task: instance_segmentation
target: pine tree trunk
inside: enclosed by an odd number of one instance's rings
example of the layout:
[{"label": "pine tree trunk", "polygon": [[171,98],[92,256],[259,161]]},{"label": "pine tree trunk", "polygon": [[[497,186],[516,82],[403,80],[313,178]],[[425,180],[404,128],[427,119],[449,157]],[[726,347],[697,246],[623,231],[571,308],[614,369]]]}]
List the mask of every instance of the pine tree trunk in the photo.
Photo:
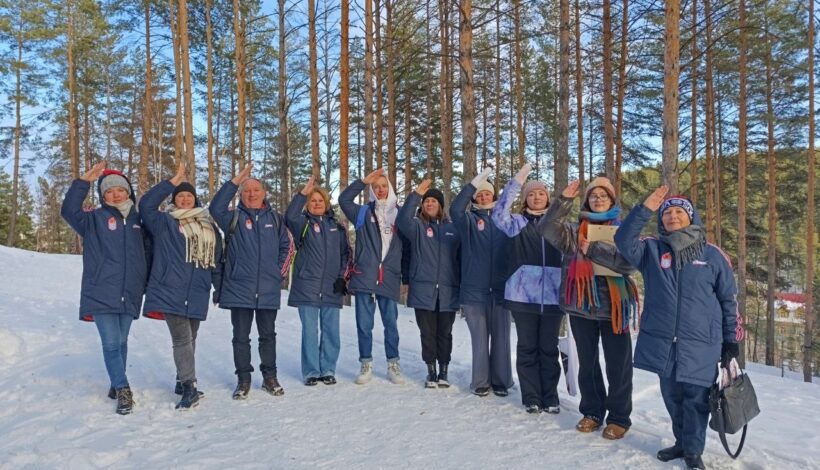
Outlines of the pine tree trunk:
[{"label": "pine tree trunk", "polygon": [[804,382],[812,382],[812,370],[814,343],[813,338],[815,319],[813,290],[814,270],[814,242],[816,234],[814,222],[815,210],[815,183],[816,175],[815,156],[814,71],[815,25],[814,16],[814,0],[809,0],[808,5],[809,17],[808,40],[808,75],[809,97],[809,127],[807,168],[808,178],[807,225],[806,252],[806,281],[805,292],[806,296],[803,350],[803,366]]},{"label": "pine tree trunk", "polygon": [[777,267],[776,260],[776,243],[777,239],[776,218],[776,190],[775,181],[776,165],[774,127],[773,91],[772,40],[768,27],[768,18],[764,16],[764,30],[766,45],[765,67],[766,71],[767,141],[768,206],[767,228],[768,232],[768,245],[767,268],[768,272],[767,285],[767,324],[766,347],[766,365],[775,365],[775,315],[776,271]]},{"label": "pine tree trunk", "polygon": [[207,109],[207,154],[208,176],[208,198],[210,199],[214,196],[216,179],[215,177],[214,158],[213,115],[214,114],[213,101],[213,65],[212,61],[213,53],[213,45],[211,15],[212,4],[212,0],[206,0],[205,8],[206,24],[206,73],[207,101],[206,105]]},{"label": "pine tree trunk", "polygon": [[522,59],[521,38],[520,0],[513,0],[514,24],[514,49],[515,53],[514,62],[514,69],[515,83],[514,88],[516,115],[516,124],[518,164],[521,167],[525,162],[525,136],[523,124],[523,117],[524,111],[521,63]]},{"label": "pine tree trunk", "polygon": [[395,53],[396,49],[395,44],[393,18],[392,16],[393,0],[385,0],[386,16],[386,34],[385,38],[387,81],[387,103],[388,109],[387,124],[388,148],[387,154],[388,178],[395,189],[397,185],[396,141],[397,139],[396,130],[396,83],[394,70],[395,68]]},{"label": "pine tree trunk", "polygon": [[705,108],[706,106],[705,138],[706,194],[706,230],[708,242],[715,243],[715,212],[714,189],[715,185],[714,160],[715,146],[713,129],[715,121],[714,112],[714,85],[713,81],[712,40],[711,0],[704,0],[704,10],[706,22],[706,48],[705,52],[706,60],[705,81],[706,87]]},{"label": "pine tree trunk", "polygon": [[405,105],[405,123],[404,146],[404,196],[408,195],[412,189],[413,184],[412,171],[413,167],[412,162],[412,111],[410,99],[407,99]]},{"label": "pine tree trunk", "polygon": [[494,72],[495,72],[494,89],[494,147],[495,173],[495,180],[497,187],[501,186],[502,163],[501,148],[501,95],[502,91],[501,74],[501,42],[500,19],[501,15],[500,4],[500,0],[496,0],[495,6],[496,24],[495,65]]},{"label": "pine tree trunk", "polygon": [[340,190],[344,190],[348,186],[349,174],[349,145],[348,141],[349,137],[349,108],[350,92],[349,39],[349,0],[340,0],[341,4],[341,13],[340,65],[340,115],[339,119],[340,131],[339,165],[340,167]]},{"label": "pine tree trunk", "polygon": [[[738,110],[739,115],[738,128],[739,137],[738,142],[738,227],[737,276],[738,292],[737,297],[739,318],[746,319],[746,302],[747,298],[746,279],[747,251],[746,228],[747,218],[746,211],[747,183],[747,96],[747,51],[748,53],[746,22],[745,0],[739,0],[739,34],[740,38],[739,65],[739,87]],[[739,358],[740,366],[745,368],[745,340],[741,344],[742,349]]]},{"label": "pine tree trunk", "polygon": [[324,5],[323,24],[323,74],[325,86],[324,100],[325,108],[324,112],[325,116],[326,143],[325,168],[323,180],[327,188],[330,188],[330,183],[332,174],[335,170],[333,155],[334,140],[333,105],[335,98],[334,89],[331,88],[332,78],[334,70],[332,69],[330,64],[331,56],[330,44],[329,9],[327,0],[322,4]]},{"label": "pine tree trunk", "polygon": [[174,64],[174,73],[176,90],[175,97],[175,134],[174,157],[174,162],[178,163],[183,156],[184,146],[184,134],[182,92],[182,74],[180,60],[180,45],[178,21],[174,0],[169,0],[169,19],[171,30],[171,34]]},{"label": "pine tree trunk", "polygon": [[[22,31],[18,30],[16,35],[17,49],[17,62],[14,66],[15,72],[15,94],[14,98],[15,106],[15,114],[13,170],[12,181],[12,202],[10,210],[10,215],[7,238],[7,246],[14,247],[15,245],[16,224],[17,214],[19,210],[19,189],[20,167],[21,120],[22,84],[21,69],[23,65],[22,59],[23,45]],[[22,24],[23,19],[19,17],[19,20]]]},{"label": "pine tree trunk", "polygon": [[187,5],[187,0],[179,0],[179,13],[178,24],[179,28],[180,56],[182,72],[184,108],[185,150],[186,170],[188,181],[195,185],[196,171],[196,164],[194,150],[193,119],[190,63]]},{"label": "pine tree trunk", "polygon": [[665,0],[665,43],[664,66],[664,95],[663,118],[662,159],[662,179],[664,184],[668,185],[672,194],[677,193],[678,177],[677,173],[679,136],[678,121],[679,97],[679,79],[680,25],[680,0]]},{"label": "pine tree trunk", "polygon": [[626,81],[626,66],[628,58],[628,0],[623,0],[622,5],[622,22],[618,84],[617,104],[618,108],[617,115],[615,143],[615,165],[614,169],[616,194],[621,194],[623,154],[624,116]]},{"label": "pine tree trunk", "polygon": [[[246,82],[245,49],[245,34],[243,26],[245,22],[240,9],[239,0],[233,0],[233,27],[235,38],[235,48],[234,53],[237,93],[237,121],[238,163],[241,167],[245,165],[245,156]],[[280,57],[279,64],[282,69],[284,60],[284,31],[280,29]],[[280,28],[284,27],[284,0],[279,0],[279,7]],[[279,77],[281,81],[284,71],[280,70]],[[282,83],[278,90],[282,93]],[[280,95],[280,108],[282,99]]]},{"label": "pine tree trunk", "polygon": [[382,168],[383,164],[383,133],[384,129],[383,114],[383,78],[382,55],[381,32],[381,0],[374,0],[374,47],[374,72],[376,85],[375,86],[375,109],[374,113],[375,129],[375,146],[374,157],[376,161],[376,168]]},{"label": "pine tree trunk", "polygon": [[476,124],[474,86],[473,77],[472,40],[472,0],[460,0],[460,25],[459,44],[461,104],[462,138],[462,149],[464,161],[464,182],[470,181],[476,174]]},{"label": "pine tree trunk", "polygon": [[440,144],[442,160],[442,174],[443,184],[442,191],[445,197],[445,204],[451,200],[449,196],[452,171],[452,158],[449,126],[451,117],[449,113],[450,107],[450,96],[449,92],[450,80],[450,60],[449,11],[449,0],[439,0],[439,22],[441,51],[440,74],[440,132]]},{"label": "pine tree trunk", "polygon": [[554,173],[554,180],[555,190],[560,191],[568,185],[569,174],[569,160],[568,147],[570,111],[569,102],[569,80],[570,75],[569,66],[570,46],[569,42],[570,18],[570,11],[569,0],[560,0],[559,5],[559,75],[558,80],[559,84],[558,103],[558,131],[557,146],[555,150]]},{"label": "pine tree trunk", "polygon": [[365,4],[365,44],[364,63],[364,96],[365,148],[364,156],[365,160],[365,175],[370,174],[373,170],[373,87],[372,83],[373,77],[373,59],[372,55],[373,43],[373,7],[372,0],[364,0]]},{"label": "pine tree trunk", "polygon": [[602,28],[603,30],[603,69],[602,74],[603,84],[603,114],[604,136],[605,164],[605,171],[606,175],[611,181],[615,181],[614,166],[614,141],[613,122],[612,118],[613,110],[612,79],[612,38],[611,15],[611,7],[610,0],[603,0]]},{"label": "pine tree trunk", "polygon": [[[67,55],[67,63],[68,99],[69,101],[68,106],[69,120],[68,124],[69,146],[72,179],[78,179],[80,174],[78,133],[77,132],[78,124],[76,90],[76,72],[74,58],[74,43],[73,0],[66,0],[67,14],[67,43],[66,47]],[[75,252],[78,252],[79,245],[75,244]]]},{"label": "pine tree trunk", "polygon": [[697,25],[698,24],[697,5],[697,0],[692,0],[692,20],[691,43],[691,122],[691,140],[690,144],[691,150],[691,158],[689,170],[690,174],[690,189],[689,194],[693,203],[697,206],[698,196],[698,163],[697,159],[698,143],[697,135],[698,85],[698,71],[699,59]]},{"label": "pine tree trunk", "polygon": [[152,115],[152,77],[153,73],[152,68],[151,40],[150,23],[150,0],[144,0],[145,34],[146,61],[145,78],[145,93],[143,107],[142,134],[140,161],[138,165],[138,190],[140,194],[144,194],[147,190],[149,185],[148,166],[150,155],[149,146],[152,127],[151,119]]},{"label": "pine tree trunk", "polygon": [[287,81],[286,60],[287,49],[286,44],[285,0],[278,0],[279,56],[278,64],[279,68],[278,75],[278,109],[280,152],[281,176],[280,201],[280,207],[285,208],[290,198],[290,179],[289,136],[287,108],[287,98],[286,85]]},{"label": "pine tree trunk", "polygon": [[574,11],[575,9],[575,22],[574,26],[575,38],[575,84],[576,104],[577,120],[576,118],[577,144],[578,177],[581,187],[585,187],[585,164],[583,109],[583,83],[581,61],[581,51],[580,12],[579,0],[575,0]]},{"label": "pine tree trunk", "polygon": [[311,151],[312,174],[317,184],[319,185],[321,165],[319,151],[318,93],[317,43],[316,42],[316,9],[315,0],[308,0],[309,52],[309,79],[310,111],[310,120],[311,124],[310,129]]}]

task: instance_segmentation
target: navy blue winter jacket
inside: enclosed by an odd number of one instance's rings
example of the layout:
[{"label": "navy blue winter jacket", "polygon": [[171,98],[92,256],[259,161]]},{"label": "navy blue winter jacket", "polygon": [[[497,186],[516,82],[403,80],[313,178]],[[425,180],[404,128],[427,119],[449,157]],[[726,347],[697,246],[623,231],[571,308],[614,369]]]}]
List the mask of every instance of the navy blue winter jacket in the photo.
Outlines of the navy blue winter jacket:
[{"label": "navy blue winter jacket", "polygon": [[464,187],[451,204],[450,214],[459,233],[461,242],[461,267],[460,304],[465,305],[484,305],[491,302],[503,302],[506,277],[509,239],[496,225],[491,216],[492,209],[480,209],[472,208],[468,210],[477,189],[471,183]]},{"label": "navy blue winter jacket", "polygon": [[409,289],[407,306],[434,312],[438,303],[438,312],[456,312],[459,307],[459,286],[460,282],[459,251],[460,240],[454,224],[447,219],[426,223],[419,217],[413,217],[423,199],[418,193],[412,192],[407,198],[404,205],[399,211],[396,221],[399,229],[410,243]]},{"label": "navy blue winter jacket", "polygon": [[[237,206],[238,220],[227,249],[227,260],[222,281],[220,301],[220,308],[279,309],[282,283],[287,273],[292,253],[291,239],[283,218],[265,201],[263,207],[259,209],[246,208],[240,201]],[[215,195],[209,207],[211,215],[226,236],[230,228],[233,212],[228,207],[239,187],[231,181],[227,181]]]},{"label": "navy blue winter jacket", "polygon": [[89,182],[79,179],[73,181],[65,197],[60,214],[83,239],[83,270],[79,316],[81,320],[92,321],[95,314],[124,314],[139,318],[147,275],[147,268],[144,236],[136,206],[132,208],[126,218],[115,208],[102,203],[101,207],[89,211],[83,210],[83,203],[90,186]]},{"label": "navy blue winter jacket", "polygon": [[[186,241],[180,227],[180,222],[168,213],[159,211],[158,206],[173,192],[175,187],[171,182],[166,180],[159,183],[144,194],[139,203],[140,213],[145,227],[153,237],[153,261],[146,291],[143,313],[148,316],[152,313],[168,313],[205,321],[208,310],[213,274],[218,268],[203,269],[185,261],[186,253]],[[221,241],[216,225],[214,231],[217,237],[215,259],[217,263],[221,256]]]},{"label": "navy blue winter jacket", "polygon": [[529,213],[519,214],[511,214],[511,208],[521,189],[521,184],[513,178],[506,186],[492,212],[492,218],[501,231],[510,238],[508,253],[508,275],[505,285],[505,307],[512,311],[545,314],[563,314],[559,306],[559,288],[561,281],[562,253],[545,240],[537,229],[537,225],[542,216],[537,216]]},{"label": "navy blue winter jacket", "polygon": [[[365,205],[355,204],[354,199],[367,186],[360,180],[356,180],[339,195],[339,204],[346,217],[354,223],[356,234],[354,264],[348,288],[353,293],[367,293],[386,297],[398,302],[400,297],[402,258],[402,241],[395,227],[380,227],[374,211],[375,201]],[[392,229],[394,235],[391,240],[385,260],[381,261],[382,242],[380,234],[381,229]]]},{"label": "navy blue winter jacket", "polygon": [[[723,342],[736,342],[738,337],[742,337],[742,328],[738,328],[735,279],[728,258],[717,246],[707,244],[701,257],[677,270],[671,247],[657,238],[640,238],[640,232],[654,212],[640,204],[633,208],[615,235],[616,246],[624,258],[639,269],[643,276],[645,289],[643,310],[634,357],[635,367],[653,372],[665,377],[670,377],[673,366],[677,364],[675,380],[710,387],[717,374],[716,363],[721,359],[721,346]],[[702,225],[699,216],[695,213],[693,224]]]},{"label": "navy blue winter jacket", "polygon": [[345,228],[337,222],[330,208],[323,216],[315,216],[304,210],[308,198],[300,193],[296,193],[287,209],[286,220],[297,248],[294,263],[293,277],[288,300],[288,306],[342,307],[343,295],[334,292],[334,282],[344,276],[348,264],[350,252]]}]

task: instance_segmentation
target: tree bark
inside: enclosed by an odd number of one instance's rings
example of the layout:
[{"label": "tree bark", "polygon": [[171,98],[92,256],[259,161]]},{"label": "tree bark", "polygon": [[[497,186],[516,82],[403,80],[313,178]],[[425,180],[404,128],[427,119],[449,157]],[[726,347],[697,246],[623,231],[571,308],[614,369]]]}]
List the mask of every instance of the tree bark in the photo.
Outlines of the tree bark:
[{"label": "tree bark", "polygon": [[408,195],[412,189],[413,178],[412,177],[412,171],[413,167],[412,162],[412,112],[411,101],[407,98],[405,105],[405,113],[404,156],[404,196]]},{"label": "tree bark", "polygon": [[376,168],[382,168],[383,164],[383,133],[384,129],[383,114],[383,78],[382,55],[381,32],[381,0],[375,0],[374,7],[374,44],[375,48],[374,53],[374,67],[373,71],[375,76],[375,109],[374,113],[375,131],[375,146],[374,157],[376,160]]},{"label": "tree bark", "polygon": [[679,89],[680,12],[680,0],[665,0],[665,43],[664,66],[664,96],[663,119],[662,160],[662,181],[668,186],[672,194],[677,193],[678,175],[678,158],[679,132],[678,127]]},{"label": "tree bark", "polygon": [[340,0],[341,11],[340,13],[341,17],[340,60],[340,118],[339,116],[340,134],[339,162],[340,168],[340,190],[344,190],[348,186],[349,172],[348,159],[349,161],[349,102],[350,98],[349,51],[349,0]]},{"label": "tree bark", "polygon": [[210,200],[213,196],[215,191],[215,184],[216,180],[215,175],[213,147],[214,146],[213,125],[213,65],[212,61],[213,53],[213,45],[211,15],[212,4],[212,0],[206,0],[205,6],[206,28],[206,63],[207,111],[207,151],[208,177],[208,196]]},{"label": "tree bark", "polygon": [[575,0],[575,22],[574,26],[575,38],[575,85],[577,120],[576,118],[577,143],[578,178],[581,187],[585,187],[585,164],[583,109],[583,83],[581,61],[581,41],[582,41],[580,29],[580,9],[579,0]]},{"label": "tree bark", "polygon": [[365,174],[370,174],[373,170],[373,86],[372,82],[373,78],[373,59],[372,55],[373,43],[373,7],[372,0],[364,0],[365,4],[365,33],[364,74],[364,94],[365,150],[364,154],[365,162]]},{"label": "tree bark", "polygon": [[287,96],[286,85],[287,81],[286,60],[287,50],[286,43],[285,0],[278,0],[279,55],[278,66],[278,110],[281,170],[280,207],[285,208],[290,198],[290,179],[289,138],[289,130],[287,110]]},{"label": "tree bark", "polygon": [[[739,87],[738,110],[739,115],[738,128],[739,137],[738,142],[738,230],[737,275],[738,291],[737,298],[739,315],[741,319],[746,319],[746,302],[747,298],[746,279],[747,252],[746,227],[747,218],[746,211],[747,184],[747,88],[747,55],[748,51],[746,21],[745,0],[739,0],[739,38],[740,42],[739,61]],[[741,344],[741,352],[739,359],[741,367],[745,367],[745,340]]]},{"label": "tree bark", "polygon": [[697,5],[697,0],[692,0],[692,20],[691,43],[691,130],[691,158],[689,170],[690,174],[690,189],[689,193],[692,201],[696,206],[698,199],[698,167],[697,154],[698,148],[697,131],[698,117],[697,112],[698,108],[697,104],[698,96],[698,71],[699,59],[697,25],[698,24]]},{"label": "tree bark", "polygon": [[193,117],[191,80],[188,27],[187,0],[179,0],[178,4],[179,8],[179,19],[178,17],[181,66],[182,70],[184,107],[185,149],[186,170],[188,181],[195,185],[196,171],[196,164],[194,150]]},{"label": "tree bark", "polygon": [[311,151],[312,174],[317,184],[320,182],[320,173],[321,165],[319,151],[319,133],[318,110],[318,79],[317,56],[316,29],[316,9],[315,0],[308,0],[309,52],[309,70],[310,120],[311,124],[310,129]]},{"label": "tree bark", "polygon": [[615,146],[615,165],[614,169],[616,194],[621,194],[623,155],[624,116],[626,81],[626,67],[628,56],[628,0],[623,0],[622,5],[622,21],[618,83],[617,106],[618,106],[616,127]]},{"label": "tree bark", "polygon": [[500,0],[496,0],[495,6],[496,22],[495,66],[494,95],[494,143],[495,179],[496,185],[500,187],[501,183],[502,165],[503,167],[501,152],[501,95],[502,91],[501,74],[501,42],[500,19],[501,15],[500,4]]},{"label": "tree bark", "polygon": [[183,114],[182,91],[182,76],[180,60],[180,43],[178,21],[176,10],[176,6],[174,0],[169,0],[169,19],[171,31],[174,65],[174,73],[176,89],[175,100],[175,133],[174,162],[178,163],[182,157],[184,149],[184,133]]},{"label": "tree bark", "polygon": [[440,86],[441,90],[440,97],[440,144],[442,160],[442,173],[443,185],[442,189],[446,202],[450,202],[450,187],[452,171],[452,160],[450,136],[450,96],[449,92],[450,80],[450,60],[449,11],[449,0],[439,0],[439,27],[441,50],[440,73]]},{"label": "tree bark", "polygon": [[460,0],[460,23],[459,46],[460,71],[462,138],[462,148],[464,163],[464,181],[470,181],[476,174],[476,131],[475,102],[473,76],[472,41],[472,0]]},{"label": "tree bark", "polygon": [[520,0],[513,0],[514,26],[514,44],[515,56],[514,69],[515,83],[514,88],[516,115],[516,122],[518,165],[521,166],[525,163],[525,137],[523,123],[523,115],[524,113],[521,63],[522,59],[521,38]]},{"label": "tree bark", "polygon": [[612,38],[611,15],[611,5],[610,0],[603,0],[602,26],[603,46],[602,76],[604,141],[605,159],[605,171],[606,175],[611,181],[615,181],[614,166],[614,137],[612,116],[613,112],[612,77]]},{"label": "tree bark", "polygon": [[[233,0],[233,27],[235,38],[235,46],[234,55],[237,86],[237,129],[238,153],[238,164],[243,167],[245,163],[245,150],[246,86],[245,47],[245,32],[243,26],[245,22],[240,9],[239,0]],[[280,59],[279,64],[281,69],[283,65],[284,53],[284,32],[284,0],[279,0],[280,36]],[[279,78],[282,79],[283,70],[280,70]],[[282,83],[278,88],[282,93]]]},{"label": "tree bark", "polygon": [[[74,53],[73,0],[66,0],[67,16],[67,44],[66,48],[67,54],[67,77],[69,93],[68,98],[69,102],[68,104],[69,120],[68,124],[69,146],[69,151],[71,166],[71,173],[72,179],[78,179],[80,174],[79,155],[78,122],[77,111],[76,82],[76,69],[74,59]],[[79,251],[79,239],[77,237],[75,245],[75,252]]]},{"label": "tree bark", "polygon": [[395,54],[396,49],[395,44],[393,19],[392,14],[393,4],[393,0],[385,0],[386,16],[386,33],[385,38],[387,81],[387,103],[388,109],[387,124],[388,150],[387,154],[388,178],[395,189],[397,186],[396,137],[396,93],[395,64],[396,59]]},{"label": "tree bark", "polygon": [[816,178],[815,151],[814,57],[815,35],[814,0],[809,0],[808,5],[809,17],[808,40],[808,74],[809,96],[809,132],[808,141],[809,145],[807,163],[808,182],[806,257],[806,281],[805,292],[806,296],[803,350],[803,373],[805,382],[812,382],[812,364],[814,345],[813,338],[815,319],[813,290],[814,270],[814,242],[816,234],[814,222],[815,210],[815,182]]},{"label": "tree bark", "polygon": [[774,304],[776,289],[776,244],[777,238],[776,188],[775,181],[776,165],[774,127],[773,92],[772,40],[768,24],[768,17],[764,16],[764,30],[766,45],[765,67],[766,71],[767,141],[768,206],[767,228],[768,232],[767,281],[767,324],[766,347],[766,365],[774,365],[775,357],[775,308]]},{"label": "tree bark", "polygon": [[555,190],[559,191],[567,186],[569,177],[569,164],[568,143],[570,112],[569,103],[569,86],[570,75],[569,66],[570,46],[569,42],[570,18],[570,11],[569,0],[560,0],[559,5],[559,72],[558,115],[558,135],[554,166],[554,180]]},{"label": "tree bark", "polygon": [[712,43],[712,33],[711,0],[704,0],[704,10],[706,22],[706,47],[705,51],[706,59],[705,81],[706,87],[706,112],[705,139],[706,193],[706,232],[708,241],[714,244],[716,239],[715,230],[716,224],[715,201],[715,163],[715,149],[714,132],[715,120]]},{"label": "tree bark", "polygon": [[152,115],[153,90],[152,89],[152,65],[151,42],[150,19],[150,0],[144,0],[145,34],[146,61],[145,78],[145,93],[143,107],[142,133],[140,161],[138,165],[138,186],[140,194],[144,194],[147,190],[149,186],[148,165],[150,157],[149,147],[152,127],[151,119]]},{"label": "tree bark", "polygon": [[13,165],[12,186],[12,202],[10,210],[10,215],[7,238],[7,246],[15,247],[16,224],[17,214],[19,210],[20,147],[21,143],[21,118],[22,84],[21,69],[23,65],[22,59],[23,55],[23,48],[22,25],[23,19],[21,13],[19,28],[16,34],[17,52],[17,62],[14,66],[15,72],[15,94],[14,98],[15,106],[15,125],[14,132],[13,157],[14,161]]}]

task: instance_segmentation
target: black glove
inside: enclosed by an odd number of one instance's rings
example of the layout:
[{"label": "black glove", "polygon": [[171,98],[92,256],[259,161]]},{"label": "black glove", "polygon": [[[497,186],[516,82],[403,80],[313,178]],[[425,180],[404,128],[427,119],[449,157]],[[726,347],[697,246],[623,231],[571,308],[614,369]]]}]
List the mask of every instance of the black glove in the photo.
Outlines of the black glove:
[{"label": "black glove", "polygon": [[333,292],[336,294],[342,295],[343,296],[347,294],[347,287],[344,278],[341,278],[341,277],[336,279],[333,286]]},{"label": "black glove", "polygon": [[728,370],[729,369],[729,365],[733,359],[737,358],[739,354],[739,347],[738,343],[724,342],[723,341],[721,351],[721,367]]}]

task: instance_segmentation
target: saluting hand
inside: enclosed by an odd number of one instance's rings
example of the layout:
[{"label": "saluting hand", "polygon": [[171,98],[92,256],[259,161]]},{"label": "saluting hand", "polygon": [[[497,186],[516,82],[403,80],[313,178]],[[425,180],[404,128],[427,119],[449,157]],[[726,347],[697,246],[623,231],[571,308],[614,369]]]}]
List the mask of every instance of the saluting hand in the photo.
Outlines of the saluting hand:
[{"label": "saluting hand", "polygon": [[378,168],[369,174],[362,180],[365,184],[369,185],[375,182],[380,177],[384,175],[384,169],[382,168]]},{"label": "saluting hand", "polygon": [[515,180],[519,182],[522,186],[526,181],[529,174],[532,170],[532,165],[529,163],[525,163],[515,176]]},{"label": "saluting hand", "polygon": [[101,161],[95,165],[86,173],[79,178],[88,182],[92,182],[96,180],[103,172],[105,168],[107,163],[105,161]]},{"label": "saluting hand", "polygon": [[429,188],[431,184],[431,179],[426,179],[421,182],[421,184],[416,188],[415,192],[422,196],[426,193]]},{"label": "saluting hand", "polygon": [[252,168],[252,162],[248,162],[242,169],[232,180],[233,183],[239,186],[246,180],[250,177],[251,172]]},{"label": "saluting hand", "polygon": [[306,196],[310,195],[314,187],[314,177],[310,176],[307,182],[301,191],[302,195]]},{"label": "saluting hand", "polygon": [[180,159],[175,176],[170,179],[170,182],[175,186],[177,186],[185,180],[186,175],[185,171],[186,167],[184,161]]},{"label": "saluting hand", "polygon": [[562,192],[562,197],[570,199],[576,198],[579,194],[579,190],[580,182],[579,180],[575,180],[570,183]]},{"label": "saluting hand", "polygon": [[657,211],[663,202],[666,195],[669,191],[669,187],[666,185],[662,185],[656,189],[653,193],[649,195],[643,203],[644,206],[652,211]]}]

